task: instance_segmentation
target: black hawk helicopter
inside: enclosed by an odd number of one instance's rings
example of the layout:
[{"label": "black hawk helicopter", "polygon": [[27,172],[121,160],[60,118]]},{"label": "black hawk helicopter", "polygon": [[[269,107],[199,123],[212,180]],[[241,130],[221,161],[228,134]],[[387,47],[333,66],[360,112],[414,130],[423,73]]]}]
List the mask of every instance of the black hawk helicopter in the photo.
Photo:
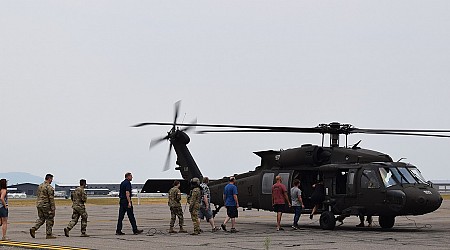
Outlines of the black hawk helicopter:
[{"label": "black hawk helicopter", "polygon": [[[300,147],[283,150],[270,150],[253,152],[261,158],[261,164],[254,170],[246,173],[234,175],[239,191],[239,204],[246,209],[260,209],[273,211],[271,193],[276,176],[281,176],[288,190],[292,187],[293,180],[298,178],[301,182],[302,197],[305,207],[302,212],[310,214],[314,205],[310,199],[313,190],[312,185],[319,181],[323,182],[325,191],[325,199],[320,210],[320,228],[334,230],[337,220],[342,221],[352,215],[379,216],[379,225],[386,229],[394,226],[396,216],[409,215],[423,215],[437,210],[442,202],[442,198],[437,190],[433,188],[431,183],[425,180],[416,166],[402,162],[394,162],[388,154],[358,147],[359,142],[351,147],[347,147],[347,136],[354,133],[440,137],[450,137],[449,130],[410,130],[388,129],[360,129],[348,124],[332,123],[319,125],[311,128],[272,126],[235,125],[215,124],[177,123],[179,101],[175,105],[175,117],[173,123],[157,122],[140,123],[132,127],[140,127],[150,125],[172,125],[171,129],[164,137],[151,141],[150,147],[165,140],[170,142],[169,151],[164,170],[169,170],[170,156],[173,147],[177,156],[176,165],[184,180],[182,188],[186,194],[191,179],[195,177],[202,179],[202,174],[186,145],[191,141],[186,131],[195,127],[215,128],[196,132],[201,134],[208,133],[261,132],[266,133],[281,132],[322,134],[322,145],[305,144]],[[229,178],[210,181],[211,201],[215,206],[214,215],[224,205],[223,190]],[[340,135],[345,135],[346,147],[339,146]],[[325,134],[329,134],[330,146],[323,146]],[[142,192],[151,185],[152,180],[148,180]]]}]

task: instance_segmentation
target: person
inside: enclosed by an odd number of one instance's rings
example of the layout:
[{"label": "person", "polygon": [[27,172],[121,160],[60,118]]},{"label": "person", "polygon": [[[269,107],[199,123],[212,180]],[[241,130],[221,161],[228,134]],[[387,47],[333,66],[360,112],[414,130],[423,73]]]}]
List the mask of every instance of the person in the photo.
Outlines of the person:
[{"label": "person", "polygon": [[287,190],[286,186],[282,183],[282,177],[280,176],[276,176],[276,182],[272,187],[272,205],[274,210],[277,214],[277,231],[284,230],[281,226],[281,222],[282,214],[284,210],[286,202],[288,202],[289,207],[291,207],[291,203],[290,202],[287,194]]},{"label": "person", "polygon": [[35,238],[35,232],[46,222],[46,239],[53,239],[57,238],[52,234],[52,228],[54,224],[55,210],[56,210],[54,198],[54,190],[51,184],[53,180],[53,175],[48,173],[45,177],[45,181],[41,184],[39,186],[36,193],[37,199],[36,205],[38,213],[38,218],[35,225],[30,230],[30,234],[32,238]]},{"label": "person", "polygon": [[291,197],[292,207],[294,211],[294,215],[292,228],[295,229],[293,230],[299,229],[298,222],[301,215],[302,209],[304,209],[304,206],[301,195],[301,190],[299,189],[300,181],[296,178],[293,182],[294,187],[291,188]]},{"label": "person", "polygon": [[6,241],[11,240],[6,236],[7,230],[8,208],[7,186],[7,180],[5,179],[1,179],[0,182],[0,224],[2,228],[2,241]]},{"label": "person", "polygon": [[209,177],[204,177],[202,183],[200,184],[201,194],[201,203],[198,216],[199,218],[199,223],[200,221],[201,220],[206,219],[206,221],[210,223],[212,229],[210,231],[215,232],[219,230],[215,225],[215,224],[212,213],[210,201],[210,190],[208,186],[209,181]]},{"label": "person", "polygon": [[238,218],[238,210],[239,206],[238,197],[238,190],[236,185],[235,184],[235,177],[230,177],[229,182],[225,187],[224,190],[223,197],[224,203],[227,209],[227,216],[223,223],[222,222],[221,227],[224,231],[228,231],[226,229],[226,225],[231,218],[232,227],[230,231],[231,233],[235,233],[239,231],[235,228],[236,222],[236,218]]},{"label": "person", "polygon": [[181,199],[180,182],[176,179],[173,184],[173,186],[169,191],[168,195],[169,197],[168,201],[168,205],[170,208],[171,213],[171,217],[169,233],[176,233],[178,232],[174,230],[174,226],[175,222],[177,216],[178,217],[180,230],[178,231],[181,233],[185,233],[187,232],[183,227],[184,222],[182,206],[181,205]]},{"label": "person", "polygon": [[200,234],[200,229],[198,216],[200,207],[201,194],[200,187],[200,181],[198,178],[194,177],[191,181],[191,187],[192,189],[191,194],[189,200],[189,209],[193,223],[194,229],[193,233],[190,234],[192,235],[196,235]]},{"label": "person", "polygon": [[131,196],[132,198],[132,187],[131,182],[133,177],[131,173],[127,172],[125,175],[125,180],[121,182],[120,186],[119,195],[119,213],[117,225],[116,230],[116,235],[122,235],[126,234],[122,232],[122,224],[125,214],[126,213],[131,224],[133,233],[134,235],[141,234],[144,230],[139,230],[137,226],[133,210],[132,201]]},{"label": "person", "polygon": [[[364,215],[360,214],[359,216],[360,222],[361,223],[355,226],[357,227],[363,227],[365,226],[364,221]],[[367,217],[368,227],[371,227],[372,226],[372,222],[373,220],[371,215],[368,215]]]},{"label": "person", "polygon": [[310,219],[313,219],[313,216],[317,211],[319,207],[325,199],[324,186],[322,181],[317,182],[319,183],[313,184],[313,186],[314,190],[311,196],[311,200],[314,205],[314,206],[310,215]]},{"label": "person", "polygon": [[85,203],[87,200],[87,195],[85,191],[86,184],[86,180],[81,178],[80,182],[80,186],[76,188],[72,194],[71,193],[71,198],[73,203],[72,208],[73,209],[72,220],[71,220],[66,228],[64,228],[64,233],[66,237],[69,237],[69,231],[77,224],[80,217],[81,217],[81,237],[90,237],[86,233],[88,215],[85,208]]}]

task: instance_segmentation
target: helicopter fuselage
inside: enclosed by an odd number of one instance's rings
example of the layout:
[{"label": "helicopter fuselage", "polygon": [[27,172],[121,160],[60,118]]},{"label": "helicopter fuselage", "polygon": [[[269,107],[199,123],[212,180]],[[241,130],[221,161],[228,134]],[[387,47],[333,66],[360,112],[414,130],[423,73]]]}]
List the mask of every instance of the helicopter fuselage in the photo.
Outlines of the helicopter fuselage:
[{"label": "helicopter fuselage", "polygon": [[[313,191],[313,184],[319,181],[323,181],[325,192],[325,199],[319,213],[327,211],[333,215],[339,215],[338,219],[342,219],[351,215],[367,215],[380,216],[381,220],[388,220],[382,226],[389,228],[392,220],[398,215],[420,215],[432,212],[439,208],[442,202],[442,198],[439,193],[426,182],[416,167],[407,163],[393,162],[388,155],[375,151],[357,148],[326,148],[310,145],[306,145],[302,147],[280,151],[273,151],[255,152],[261,156],[261,165],[254,170],[243,174],[235,175],[240,206],[249,209],[253,208],[273,211],[271,194],[276,175],[282,176],[283,183],[290,190],[294,179],[300,179],[300,187],[305,208],[301,213],[310,213],[314,205],[310,198]],[[219,209],[223,204],[222,194],[228,178],[224,178],[210,183],[211,200]],[[286,206],[286,212],[293,212],[293,211]]]}]

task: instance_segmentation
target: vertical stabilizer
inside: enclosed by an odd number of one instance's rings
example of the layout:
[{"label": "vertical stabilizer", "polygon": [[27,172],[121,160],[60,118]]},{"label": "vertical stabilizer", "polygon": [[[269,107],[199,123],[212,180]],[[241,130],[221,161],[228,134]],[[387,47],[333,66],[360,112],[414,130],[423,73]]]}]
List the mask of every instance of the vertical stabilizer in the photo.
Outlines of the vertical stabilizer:
[{"label": "vertical stabilizer", "polygon": [[191,141],[188,135],[182,131],[178,130],[170,138],[171,142],[175,150],[177,157],[176,164],[179,166],[175,169],[179,170],[183,178],[188,181],[195,177],[199,178],[201,180],[203,176],[202,175],[200,170],[197,165],[188,148],[187,149],[187,144]]}]

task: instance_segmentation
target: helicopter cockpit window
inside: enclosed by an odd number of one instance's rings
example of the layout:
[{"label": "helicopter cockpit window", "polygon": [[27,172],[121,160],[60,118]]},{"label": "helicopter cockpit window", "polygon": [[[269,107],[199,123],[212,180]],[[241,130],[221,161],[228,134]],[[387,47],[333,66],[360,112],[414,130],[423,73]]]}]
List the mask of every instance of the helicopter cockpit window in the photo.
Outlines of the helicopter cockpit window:
[{"label": "helicopter cockpit window", "polygon": [[387,168],[379,168],[380,173],[385,187],[389,187],[397,184],[397,182],[395,178],[394,179],[394,175],[398,174],[398,172],[394,167],[393,169]]},{"label": "helicopter cockpit window", "polygon": [[416,167],[414,167],[408,168],[413,175],[420,183],[427,184],[427,182],[419,170],[420,169],[414,168]]},{"label": "helicopter cockpit window", "polygon": [[266,173],[263,175],[262,182],[262,193],[265,194],[272,194],[272,187],[274,180],[274,173]]},{"label": "helicopter cockpit window", "polygon": [[365,169],[362,174],[361,179],[361,188],[366,188],[371,189],[380,188],[380,184],[377,178],[377,175],[376,170],[370,169]]},{"label": "helicopter cockpit window", "polygon": [[413,183],[417,183],[417,182],[412,175],[407,169],[403,167],[399,167],[398,169],[399,171],[406,180],[407,182],[412,184]]}]

